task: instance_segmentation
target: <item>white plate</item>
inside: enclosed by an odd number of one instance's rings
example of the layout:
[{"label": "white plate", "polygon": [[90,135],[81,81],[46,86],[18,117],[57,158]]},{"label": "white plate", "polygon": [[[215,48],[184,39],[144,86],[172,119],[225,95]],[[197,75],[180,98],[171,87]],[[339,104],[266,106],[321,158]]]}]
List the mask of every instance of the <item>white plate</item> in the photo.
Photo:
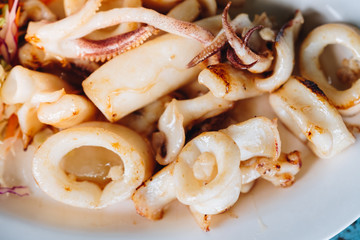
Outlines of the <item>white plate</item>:
[{"label": "white plate", "polygon": [[[288,140],[283,142],[283,151],[298,149],[302,151],[303,167],[297,178],[297,182],[290,188],[285,189],[277,188],[264,181],[260,181],[250,193],[241,195],[236,205],[229,211],[214,219],[211,232],[203,233],[198,227],[187,209],[179,203],[175,202],[169,206],[162,220],[155,222],[149,221],[137,215],[131,202],[126,202],[105,210],[93,211],[75,208],[56,203],[39,192],[34,193],[32,197],[17,198],[12,196],[8,199],[0,197],[0,239],[88,239],[136,239],[142,237],[153,239],[241,239],[322,239],[331,237],[340,231],[360,216],[360,176],[358,172],[360,168],[360,145],[359,141],[353,146],[332,159],[324,160],[317,159],[309,152],[305,146],[295,139],[280,125],[281,137]],[[286,0],[249,0],[245,12],[258,13],[265,10],[270,14],[278,16],[280,22],[287,18],[297,9],[301,9],[305,17],[305,32],[321,23],[332,21],[355,23],[359,23],[358,6],[358,1],[318,0],[304,0],[298,1]],[[269,107],[265,96],[260,100],[261,107],[247,111],[245,118],[261,113],[266,116],[273,117],[273,113],[267,111]],[[30,160],[21,156],[17,164],[30,165]],[[33,181],[29,173],[22,173],[29,181]],[[245,102],[253,104],[253,100],[249,100]]]}]

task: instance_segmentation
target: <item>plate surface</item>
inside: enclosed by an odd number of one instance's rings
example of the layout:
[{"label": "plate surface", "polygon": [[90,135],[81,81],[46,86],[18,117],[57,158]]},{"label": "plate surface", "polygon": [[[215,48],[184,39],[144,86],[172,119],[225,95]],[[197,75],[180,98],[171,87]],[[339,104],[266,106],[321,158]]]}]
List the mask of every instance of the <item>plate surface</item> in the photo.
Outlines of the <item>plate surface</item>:
[{"label": "plate surface", "polygon": [[[283,151],[300,150],[302,154],[303,168],[297,176],[297,182],[290,188],[284,189],[276,188],[264,181],[259,181],[250,193],[241,195],[236,205],[227,212],[215,218],[210,232],[205,233],[200,230],[191,216],[187,208],[176,202],[172,203],[168,208],[162,220],[156,222],[152,222],[136,215],[133,205],[130,201],[113,206],[104,210],[92,211],[70,207],[55,202],[46,196],[40,191],[35,192],[31,197],[21,198],[10,196],[7,200],[4,196],[0,196],[0,239],[69,239],[79,240],[84,239],[136,239],[142,237],[149,239],[241,239],[324,239],[333,236],[354,221],[360,216],[360,175],[358,171],[360,167],[360,147],[359,138],[356,144],[332,159],[318,159],[300,142],[296,139],[280,124]],[[359,25],[358,2],[354,0],[341,1],[335,0],[304,0],[300,1],[270,0],[249,0],[244,11],[252,14],[265,11],[270,15],[274,15],[281,22],[288,18],[296,9],[300,9],[304,14],[305,20],[303,35],[315,26],[327,22],[345,22]],[[270,117],[276,117],[270,110],[266,95],[257,99],[243,101],[239,107],[239,111],[246,110],[238,120],[244,120],[255,115],[262,115]],[[9,159],[6,161],[14,161],[16,165],[30,167],[31,148],[27,153],[22,153],[15,159]],[[22,174],[28,182],[33,182],[32,176],[24,170]],[[21,147],[17,146],[16,151],[20,151]]]}]

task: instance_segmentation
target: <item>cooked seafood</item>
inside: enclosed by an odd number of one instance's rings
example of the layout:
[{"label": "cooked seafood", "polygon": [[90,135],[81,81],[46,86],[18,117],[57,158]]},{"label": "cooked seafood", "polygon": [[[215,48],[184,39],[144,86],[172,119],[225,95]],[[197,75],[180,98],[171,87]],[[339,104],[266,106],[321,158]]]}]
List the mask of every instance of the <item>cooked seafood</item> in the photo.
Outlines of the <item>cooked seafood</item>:
[{"label": "cooked seafood", "polygon": [[44,124],[40,122],[37,116],[37,111],[38,107],[41,102],[52,102],[56,101],[68,91],[71,92],[71,88],[68,83],[67,83],[55,75],[33,71],[20,66],[15,66],[6,78],[1,89],[1,93],[2,101],[6,104],[19,104],[21,105],[17,112],[20,128],[23,134],[24,146],[25,149],[35,134],[45,126]]},{"label": "cooked seafood", "polygon": [[205,85],[211,91],[213,95],[219,98],[223,98],[227,100],[234,101],[257,96],[264,94],[256,86],[254,77],[249,74],[249,73],[238,70],[231,65],[227,63],[220,63],[222,64],[211,65],[206,68],[200,72],[198,80],[201,84]]},{"label": "cooked seafood", "polygon": [[[291,75],[294,67],[295,55],[294,45],[301,27],[304,21],[301,12],[297,11],[294,18],[283,26],[276,38],[274,45],[276,56],[273,65],[273,69],[271,75],[266,77],[262,77],[254,74],[250,74],[246,71],[238,71],[236,63],[232,63],[233,67],[228,66],[228,64],[220,64],[208,66],[207,69],[202,71],[199,76],[199,82],[203,84],[210,89],[215,96],[224,98],[228,100],[238,100],[260,95],[264,92],[271,92],[275,90],[285,83]],[[220,32],[214,41],[210,48],[214,50],[206,49],[195,58],[189,64],[191,66],[197,63],[197,58],[202,60],[206,58],[201,55],[210,56],[220,49],[225,43],[224,33]],[[242,14],[233,20],[233,23],[238,25],[240,29],[253,26],[247,15]],[[261,65],[255,65],[261,60],[255,60],[256,54],[252,58],[243,64],[243,68],[251,72],[255,67]],[[272,63],[272,57],[268,56],[266,57],[261,57],[262,67],[268,68],[268,62]],[[250,51],[245,43],[241,43],[238,47],[241,54]],[[254,66],[245,67],[252,61]],[[260,71],[260,69],[253,71]],[[242,40],[238,39],[237,42]]]},{"label": "cooked seafood", "polygon": [[347,48],[352,52],[354,59],[360,60],[360,36],[358,30],[351,26],[344,24],[332,23],[320,26],[316,28],[309,34],[301,45],[300,54],[300,70],[302,75],[306,78],[318,84],[340,113],[346,116],[353,115],[360,111],[360,81],[354,82],[350,88],[342,91],[335,88],[329,83],[326,75],[321,68],[320,57],[326,46],[333,44],[339,44]]},{"label": "cooked seafood", "polygon": [[191,205],[193,209],[203,214],[217,214],[222,212],[233,205],[237,201],[241,188],[241,172],[239,167],[240,163],[240,152],[235,142],[228,136],[220,132],[208,132],[200,135],[185,145],[179,155],[176,163],[174,167],[174,176],[176,196],[179,201],[186,205]]},{"label": "cooked seafood", "polygon": [[284,25],[278,34],[275,43],[274,47],[276,52],[276,57],[272,73],[269,77],[261,78],[256,78],[255,82],[258,89],[264,91],[271,92],[277,89],[288,80],[292,73],[294,68],[295,56],[295,42],[298,36],[301,27],[304,22],[303,16],[299,10],[295,14],[294,18]]},{"label": "cooked seafood", "polygon": [[232,125],[225,129],[220,131],[231,137],[235,142],[239,148],[241,153],[241,161],[247,160],[256,156],[260,157],[260,156],[275,160],[279,158],[281,150],[281,142],[277,126],[276,120],[271,121],[267,118],[263,117],[256,117],[240,123]]},{"label": "cooked seafood", "polygon": [[[294,152],[280,155],[281,143],[276,125],[276,121],[272,121],[264,117],[257,117],[241,123],[232,125],[225,129],[217,132],[208,132],[201,134],[185,145],[176,161],[169,164],[148,180],[139,188],[135,192],[132,199],[139,214],[153,220],[162,219],[164,209],[169,203],[177,199],[182,203],[189,206],[193,214],[204,230],[209,230],[210,220],[211,215],[220,213],[232,206],[239,196],[240,192],[248,192],[257,178],[261,177],[271,182],[276,186],[288,187],[292,185],[296,175],[301,167],[301,160],[299,152]],[[246,141],[252,139],[254,141]]]},{"label": "cooked seafood", "polygon": [[[154,137],[162,138],[165,137],[162,143],[157,146],[154,150],[156,151],[156,158],[157,162],[163,165],[166,165],[175,160],[185,143],[185,127],[196,121],[200,122],[208,118],[210,118],[220,114],[226,111],[232,107],[232,102],[215,97],[211,92],[193,99],[183,100],[179,100],[173,99],[168,105],[159,119],[158,127],[160,131]],[[154,141],[160,142],[156,138]]]},{"label": "cooked seafood", "polygon": [[64,128],[68,128],[90,120],[94,120],[96,115],[97,109],[86,97],[74,94],[65,94],[55,101],[53,102],[44,102],[40,104],[37,110],[37,117],[41,123],[42,123],[63,129]]},{"label": "cooked seafood", "polygon": [[99,108],[109,121],[114,122],[120,119],[130,113],[141,108],[154,101],[158,98],[171,92],[191,81],[196,78],[202,67],[187,69],[185,65],[187,61],[192,56],[194,49],[201,49],[202,45],[196,41],[169,34],[159,37],[133,50],[123,54],[107,62],[89,76],[83,83],[83,88],[86,94],[95,105]]},{"label": "cooked seafood", "polygon": [[[152,174],[153,162],[149,147],[143,139],[135,132],[122,126],[103,122],[89,122],[79,126],[61,131],[53,135],[44,142],[37,151],[34,157],[33,164],[33,175],[40,188],[51,197],[58,201],[74,206],[86,208],[102,208],[130,197],[137,187]],[[79,158],[78,156],[87,154],[87,158]]]},{"label": "cooked seafood", "polygon": [[271,182],[275,186],[287,187],[293,185],[295,178],[295,176],[299,171],[302,165],[300,154],[297,150],[288,154],[281,153],[281,154],[275,162],[272,158],[260,157],[255,157],[241,163],[240,167],[242,171],[242,184],[250,184],[254,182],[257,178],[261,177],[266,180]]},{"label": "cooked seafood", "polygon": [[283,87],[270,95],[270,104],[281,120],[296,136],[305,141],[307,140],[309,147],[313,150],[315,154],[321,158],[329,158],[342,151],[355,142],[354,136],[349,132],[336,108],[328,101],[328,99],[319,87],[314,82],[298,77],[292,77]]},{"label": "cooked seafood", "polygon": [[[157,31],[155,28],[167,31],[168,32],[195,39],[203,43],[207,43],[213,39],[213,34],[195,24],[168,17],[150,9],[140,8],[116,8],[106,11],[96,12],[101,4],[101,0],[90,0],[86,2],[85,6],[75,13],[61,20],[52,23],[36,22],[30,22],[26,36],[27,41],[46,51],[51,53],[56,56],[63,58],[86,58],[91,60],[100,61],[108,60],[117,55],[140,45],[147,39]],[[141,27],[130,32],[100,40],[90,40],[83,37],[98,29],[109,27],[122,22],[142,22],[150,25]]]},{"label": "cooked seafood", "polygon": [[236,32],[232,29],[230,24],[227,19],[228,15],[228,10],[231,3],[229,2],[225,8],[222,17],[222,22],[224,27],[225,33],[229,43],[234,50],[236,55],[245,66],[247,65],[249,66],[248,70],[254,73],[262,73],[266,71],[270,68],[273,58],[271,51],[266,51],[261,54],[256,54],[248,47],[246,43],[247,41],[242,39],[237,36]]},{"label": "cooked seafood", "polygon": [[[17,0],[1,5],[0,18],[0,194],[37,198],[36,191],[41,191],[60,203],[87,209],[101,209],[117,203],[134,205],[139,214],[151,220],[161,219],[170,203],[175,201],[188,207],[195,220],[204,231],[209,231],[214,218],[232,207],[242,194],[249,192],[260,178],[282,188],[292,186],[302,165],[304,144],[293,149],[283,137],[292,136],[274,117],[276,116],[320,158],[330,158],[343,151],[355,142],[355,137],[349,132],[339,111],[348,123],[359,111],[359,36],[356,29],[344,24],[327,24],[314,29],[300,46],[300,72],[304,77],[292,77],[297,58],[295,44],[304,21],[300,10],[280,28],[267,13],[256,14],[251,21],[248,14],[229,15],[229,1],[203,0],[110,0],[58,0],[61,7],[54,8],[46,1],[28,0],[20,4]],[[340,91],[329,85],[318,58],[328,44],[341,44],[353,51],[353,59],[344,60],[344,67],[337,72],[352,88]],[[6,155],[14,148],[16,152],[23,147],[33,158],[26,171],[24,164],[13,164]],[[245,107],[247,100],[260,96],[255,101],[269,98],[273,111],[267,104]],[[7,170],[12,166],[21,174],[14,176]],[[242,5],[244,0],[238,0],[233,5]]]}]

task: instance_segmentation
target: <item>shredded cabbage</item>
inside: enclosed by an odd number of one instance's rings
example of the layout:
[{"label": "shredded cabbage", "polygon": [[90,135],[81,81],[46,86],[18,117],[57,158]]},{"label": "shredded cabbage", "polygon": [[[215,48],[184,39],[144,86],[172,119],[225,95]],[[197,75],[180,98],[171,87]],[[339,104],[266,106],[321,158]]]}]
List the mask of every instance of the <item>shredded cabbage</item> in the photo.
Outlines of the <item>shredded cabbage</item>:
[{"label": "shredded cabbage", "polygon": [[0,53],[3,59],[9,64],[13,63],[16,58],[17,49],[18,41],[18,28],[16,23],[16,19],[18,8],[18,0],[15,0],[10,11],[8,4],[5,4],[1,11],[2,15],[0,19],[0,28],[1,26],[0,35]]},{"label": "shredded cabbage", "polygon": [[0,195],[3,194],[13,194],[21,197],[29,195],[28,188],[24,186],[20,186],[6,187],[1,187],[0,185]]}]

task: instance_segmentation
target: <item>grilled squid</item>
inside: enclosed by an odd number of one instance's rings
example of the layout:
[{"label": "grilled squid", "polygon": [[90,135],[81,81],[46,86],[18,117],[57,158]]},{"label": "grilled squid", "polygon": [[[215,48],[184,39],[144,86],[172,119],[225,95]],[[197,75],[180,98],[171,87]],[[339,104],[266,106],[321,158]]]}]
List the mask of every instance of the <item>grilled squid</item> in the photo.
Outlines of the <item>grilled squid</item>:
[{"label": "grilled squid", "polygon": [[198,79],[199,83],[203,84],[211,91],[214,96],[227,100],[234,101],[261,95],[263,92],[257,89],[256,85],[255,80],[250,74],[243,71],[240,71],[231,65],[226,63],[221,63],[223,64],[218,64],[209,66],[205,69],[200,72]]},{"label": "grilled squid", "polygon": [[162,97],[140,109],[128,115],[121,119],[118,123],[119,123],[132,129],[142,135],[147,137],[151,137],[151,134],[155,132],[157,128],[158,121],[165,109],[167,104],[172,100],[172,96],[166,95]]},{"label": "grilled squid", "polygon": [[[230,60],[231,64],[225,63],[213,65],[209,66],[200,73],[198,78],[200,83],[205,85],[215,96],[234,101],[256,96],[258,96],[265,92],[272,92],[278,88],[287,81],[293,71],[295,56],[294,45],[303,22],[303,18],[301,12],[297,11],[294,18],[282,27],[276,38],[274,45],[276,56],[273,64],[274,66],[270,76],[265,77],[239,70]],[[248,15],[237,15],[239,16],[232,21],[241,21],[245,26],[251,24],[247,16]],[[214,41],[220,36],[218,35]]]},{"label": "grilled squid", "polygon": [[5,80],[1,89],[1,93],[2,99],[5,104],[22,104],[27,102],[36,103],[43,97],[43,99],[48,97],[54,92],[63,89],[69,91],[71,90],[70,86],[64,81],[58,77],[54,75],[30,70],[18,65],[13,68]]},{"label": "grilled squid", "polygon": [[292,77],[283,87],[270,95],[270,103],[273,109],[281,120],[296,136],[305,141],[307,140],[310,148],[319,158],[330,158],[343,150],[355,142],[354,136],[349,132],[336,108],[330,103],[325,95],[314,82],[297,77]]},{"label": "grilled squid", "polygon": [[58,128],[67,128],[92,119],[96,116],[97,109],[86,97],[78,95],[72,94],[73,90],[65,81],[54,75],[30,70],[20,66],[16,66],[10,72],[3,85],[1,92],[3,102],[9,105],[20,104],[17,114],[20,128],[23,134],[24,147],[26,148],[34,135],[47,125],[51,125]]},{"label": "grilled squid", "polygon": [[316,28],[308,35],[302,44],[300,51],[300,70],[302,75],[306,78],[316,83],[325,93],[341,114],[347,116],[357,114],[360,110],[360,81],[355,81],[350,88],[342,91],[338,90],[329,83],[327,77],[321,68],[320,57],[326,46],[333,44],[339,44],[345,47],[351,51],[355,59],[360,60],[360,35],[357,28],[343,24],[334,23],[332,24],[326,24]]},{"label": "grilled squid", "polygon": [[301,168],[301,160],[299,152],[295,151],[289,154],[281,153],[281,142],[279,132],[277,128],[277,119],[271,120],[265,117],[255,117],[243,122],[229,126],[229,127],[220,131],[231,137],[236,143],[241,153],[241,163],[240,165],[242,181],[242,185],[241,192],[244,193],[250,191],[254,184],[256,179],[260,178],[260,177],[271,182],[276,186],[286,187],[291,186],[294,182],[295,176]]},{"label": "grilled squid", "polygon": [[151,175],[153,167],[153,162],[150,150],[144,139],[135,132],[123,126],[102,122],[91,122],[58,132],[47,139],[36,152],[33,161],[33,175],[40,188],[51,197],[56,200],[69,205],[85,208],[101,208],[129,198],[140,184]]},{"label": "grilled squid", "polygon": [[[302,165],[300,154],[297,150],[287,154],[283,153],[275,160],[271,158],[261,157],[255,157],[245,161],[241,162],[240,168],[242,172],[242,184],[250,184],[260,177],[270,182],[275,186],[280,187],[287,187],[292,186],[295,180],[295,176],[299,171]],[[250,189],[246,189],[247,191]]]},{"label": "grilled squid", "polygon": [[[229,24],[231,27],[231,31],[236,32],[244,32],[249,29],[253,29],[251,31],[247,31],[246,34],[247,42],[256,28],[260,25],[266,27],[266,29],[270,30],[271,24],[266,21],[267,18],[265,14],[264,17],[255,17],[253,23],[249,18],[248,14],[243,13],[236,16]],[[216,36],[211,43],[207,44],[205,48],[188,63],[188,67],[192,67],[198,64],[219,51],[224,47],[228,41],[228,39],[223,26],[223,28],[218,32]],[[252,62],[254,63],[248,65],[244,64],[238,68],[247,69],[253,66],[257,62]],[[243,46],[247,51],[251,51],[247,46]],[[256,40],[260,40],[258,37]],[[234,57],[237,58],[239,57]]]},{"label": "grilled squid", "polygon": [[163,210],[168,204],[176,199],[175,184],[173,174],[175,162],[173,162],[163,168],[153,176],[141,185],[134,193],[132,197],[136,210],[138,214],[151,220],[160,220],[163,216]]},{"label": "grilled squid", "polygon": [[56,101],[65,94],[65,90],[71,91],[71,87],[57,76],[30,70],[20,66],[15,66],[10,72],[2,86],[1,91],[2,99],[4,103],[9,105],[16,104],[20,104],[21,106],[17,112],[20,128],[23,134],[24,146],[26,148],[31,139],[39,130],[45,126],[44,124],[40,122],[37,116],[37,108],[41,102],[51,102]]},{"label": "grilled squid", "polygon": [[[159,13],[151,9],[126,7],[122,8],[114,8],[110,10],[97,12],[101,4],[101,0],[89,0],[79,11],[65,18],[55,22],[50,23],[40,22],[32,22],[30,23],[25,37],[27,41],[48,52],[56,56],[63,58],[83,58],[98,61],[103,61],[108,60],[117,55],[137,47],[151,36],[156,33],[158,29],[185,37],[195,39],[204,44],[212,40],[213,36],[210,32],[195,24],[188,22],[175,19]],[[148,24],[140,27],[132,31],[102,39],[89,39],[84,37],[97,30],[113,26],[124,22],[134,22]]]},{"label": "grilled squid", "polygon": [[267,77],[256,77],[255,82],[257,89],[267,92],[271,92],[277,89],[288,80],[292,73],[294,68],[295,58],[295,44],[302,25],[304,21],[303,17],[300,11],[296,11],[294,18],[285,24],[277,35],[276,40],[274,44],[276,55],[274,62],[274,66],[271,75]]},{"label": "grilled squid", "polygon": [[270,120],[264,117],[256,117],[237,124],[234,124],[225,129],[221,130],[220,131],[231,137],[236,143],[241,153],[241,161],[247,160],[254,157],[264,157],[275,160],[279,158],[281,150],[281,142],[279,133],[277,127],[277,120]]},{"label": "grilled squid", "polygon": [[[294,66],[295,53],[294,52],[294,44],[297,38],[300,28],[304,21],[301,12],[297,11],[294,18],[288,22],[283,26],[275,37],[275,33],[272,29],[272,24],[268,17],[264,14],[255,17],[252,23],[247,14],[239,14],[230,23],[227,19],[227,14],[230,4],[228,4],[222,15],[223,29],[217,35],[211,43],[206,45],[205,49],[203,50],[188,63],[188,67],[192,67],[203,61],[214,54],[218,54],[220,50],[225,49],[226,43],[230,44],[231,48],[227,48],[227,58],[234,67],[241,70],[246,70],[252,73],[264,73],[265,76],[252,75],[249,81],[255,81],[258,90],[269,92],[273,91],[286,81],[290,76]],[[250,47],[261,49],[262,53],[258,54],[253,51]],[[268,43],[272,43],[274,51],[270,51],[267,47]],[[237,37],[237,32],[243,33],[241,37]],[[257,30],[260,30],[259,33],[252,37]],[[276,55],[274,59],[274,52]]]},{"label": "grilled squid", "polygon": [[[192,99],[184,100],[178,100],[174,99],[169,103],[164,112],[159,119],[158,127],[160,132],[154,134],[154,138],[164,138],[163,144],[158,144],[156,150],[156,158],[157,162],[163,165],[166,165],[175,160],[185,143],[185,127],[190,125],[193,121],[201,121],[220,114],[232,107],[232,102],[217,98],[210,92],[209,93]],[[164,150],[164,145],[165,147],[165,153]]]},{"label": "grilled squid", "polygon": [[[194,51],[200,51],[202,44],[192,39],[185,38],[171,34],[166,34],[156,38],[133,50],[120,55],[103,65],[86,79],[83,83],[83,87],[86,94],[101,111],[109,121],[115,122],[128,114],[143,107],[161,97],[188,83],[196,78],[203,67],[199,66],[189,69],[185,65],[193,56]],[[199,22],[199,25],[210,27],[213,26],[214,20],[210,19]]]},{"label": "grilled squid", "polygon": [[159,98],[173,91],[183,85],[196,78],[201,69],[200,67],[189,69],[184,68],[187,59],[191,58],[194,49],[200,49],[202,45],[196,41],[168,34],[159,37],[131,51],[125,53],[117,57],[106,63],[88,77],[83,83],[83,88],[86,94],[95,105],[99,108],[109,121],[116,121],[128,114],[143,107]]},{"label": "grilled squid", "polygon": [[228,10],[231,4],[230,1],[225,8],[222,15],[222,21],[225,33],[226,36],[230,45],[234,50],[237,57],[244,66],[248,66],[248,70],[253,73],[262,73],[268,70],[272,63],[273,57],[271,52],[267,51],[262,54],[257,54],[248,47],[246,43],[247,41],[238,37],[235,30],[231,26],[228,20]]},{"label": "grilled squid", "polygon": [[59,128],[66,128],[71,127],[83,122],[91,120],[95,117],[97,110],[95,106],[86,97],[73,94],[65,94],[56,101],[52,102],[44,102],[40,104],[37,110],[37,117],[41,123],[53,126]]},{"label": "grilled squid", "polygon": [[[112,37],[136,30],[140,25],[139,23],[131,22],[124,22],[109,28],[100,29],[96,31],[92,32],[86,36],[87,39],[96,40],[111,38]],[[125,8],[123,7],[131,8],[142,7],[141,0],[121,0],[105,1],[103,0],[100,7],[98,11],[106,11],[115,8]],[[64,0],[64,12],[67,17],[74,14],[82,8],[86,2],[86,0]]]},{"label": "grilled squid", "polygon": [[198,217],[205,214],[213,214],[222,212],[233,205],[239,197],[241,187],[240,160],[240,152],[237,146],[233,140],[225,134],[220,132],[209,132],[201,134],[185,145],[180,154],[176,162],[172,162],[147,181],[139,188],[135,192],[132,199],[139,214],[150,219],[155,220],[162,218],[164,207],[174,200],[178,199],[182,203],[190,206],[192,210]]},{"label": "grilled squid", "polygon": [[257,117],[241,123],[235,124],[217,132],[204,132],[185,145],[176,161],[167,165],[135,191],[132,199],[139,214],[150,219],[155,220],[162,218],[166,206],[176,199],[189,207],[194,217],[204,231],[208,231],[212,215],[219,213],[232,206],[241,192],[248,192],[254,184],[256,179],[263,178],[271,182],[276,186],[287,187],[293,185],[295,176],[301,167],[301,160],[299,152],[295,151],[288,154],[280,153],[281,145],[276,121],[272,121],[264,117]]},{"label": "grilled squid", "polygon": [[193,209],[203,214],[216,214],[224,211],[235,203],[239,196],[241,188],[240,156],[240,152],[235,142],[228,136],[220,132],[209,132],[207,133],[202,133],[187,144],[180,153],[174,167],[174,174],[175,188],[177,199],[182,203],[186,205],[191,205]]}]

